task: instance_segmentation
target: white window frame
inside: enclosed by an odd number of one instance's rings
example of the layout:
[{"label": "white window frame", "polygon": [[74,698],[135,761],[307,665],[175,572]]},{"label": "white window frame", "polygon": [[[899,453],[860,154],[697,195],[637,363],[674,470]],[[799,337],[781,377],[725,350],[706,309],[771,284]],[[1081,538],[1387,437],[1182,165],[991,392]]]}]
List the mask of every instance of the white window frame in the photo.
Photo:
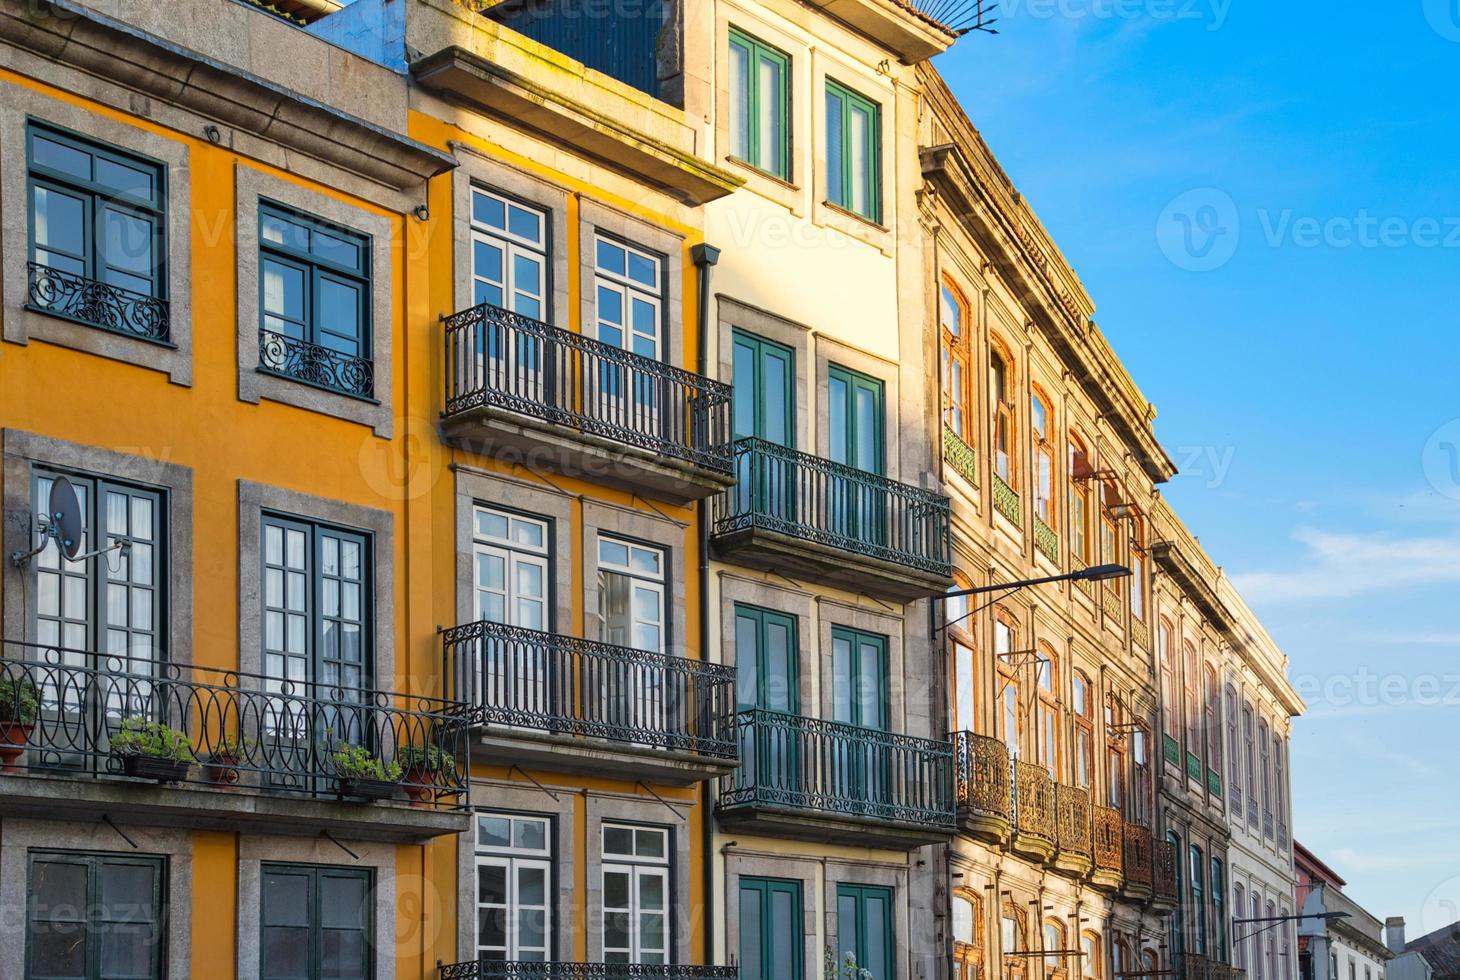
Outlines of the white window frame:
[{"label": "white window frame", "polygon": [[[664,355],[665,261],[662,256],[623,240],[595,232],[594,247],[594,337],[602,342],[603,311],[598,301],[600,291],[606,289],[619,295],[622,301],[623,324],[609,324],[622,332],[624,342],[619,345],[622,349],[634,352],[633,339],[645,336],[636,332],[633,325],[632,304],[634,300],[642,301],[653,307],[655,332],[652,337],[654,352],[651,356],[655,360],[662,360]],[[655,270],[654,282],[652,287],[627,276],[629,256],[637,256],[652,263]],[[624,251],[626,272],[622,275],[602,267],[597,259],[601,244]]]},{"label": "white window frame", "polygon": [[[667,636],[666,577],[667,552],[663,548],[641,544],[630,540],[601,534],[598,539],[598,570],[601,592],[605,591],[603,579],[608,575],[618,575],[630,579],[630,633],[629,642],[617,645],[643,650],[648,653],[665,654]],[[633,612],[633,589],[641,588],[657,596],[658,620],[653,623],[659,631],[659,643],[656,649],[647,649],[636,645],[632,633],[641,622],[647,625],[651,621],[638,619]],[[628,563],[617,563],[605,558],[604,544],[611,544],[628,548]],[[633,562],[635,555],[653,555],[657,564],[657,572],[648,572],[634,567]],[[608,643],[608,623],[600,610],[600,637]]]},{"label": "white window frame", "polygon": [[[536,302],[538,306],[537,315],[521,314],[543,322],[550,322],[552,313],[549,303],[551,292],[550,278],[552,254],[548,235],[550,216],[547,210],[518,200],[474,183],[471,188],[471,231],[472,247],[470,259],[474,302],[477,283],[486,283],[501,290],[503,302],[500,308],[521,313],[517,305],[519,295]],[[539,236],[537,240],[512,233],[508,227],[499,227],[477,220],[475,204],[479,198],[489,199],[502,205],[510,227],[510,213],[513,208],[533,215],[538,220]],[[499,250],[503,257],[501,282],[490,279],[476,265],[476,246],[479,242]],[[535,294],[519,286],[516,274],[516,261],[519,257],[536,263],[538,270],[538,289]]]},{"label": "white window frame", "polygon": [[[549,817],[484,811],[475,813],[473,832],[477,837],[473,883],[475,887],[482,867],[504,867],[507,892],[505,906],[480,904],[478,886],[473,933],[478,959],[490,959],[490,953],[499,953],[504,961],[551,962],[553,951],[553,823]],[[519,900],[519,870],[540,870],[544,874],[543,906],[531,906],[529,910],[543,912],[543,947],[524,950],[520,944],[520,917],[523,910]],[[534,823],[542,825],[544,848],[524,848],[513,843],[506,847],[480,844],[480,825],[485,818],[509,821],[509,839],[515,843],[517,824]],[[505,918],[505,946],[484,948],[480,929],[481,911],[502,908]],[[540,959],[531,959],[531,954],[540,954]]]},{"label": "white window frame", "polygon": [[[477,619],[486,619],[482,604],[483,595],[500,595],[503,605],[503,624],[551,632],[552,585],[551,580],[551,526],[549,520],[476,503],[473,510],[473,616]],[[541,575],[542,595],[535,597],[522,595],[517,588],[517,570],[524,566],[536,568]],[[501,590],[485,585],[481,573],[481,558],[490,556],[503,562],[504,581]],[[519,622],[518,605],[520,601],[538,602],[541,606],[540,626],[532,627]],[[500,537],[483,531],[480,518],[484,515],[491,515],[505,519],[508,524],[507,537]],[[542,542],[539,548],[516,539],[515,532],[520,525],[536,528]]]},{"label": "white window frame", "polygon": [[[603,955],[604,963],[667,964],[671,963],[672,923],[670,915],[673,904],[671,900],[670,851],[673,841],[668,828],[604,822],[601,829],[603,915],[627,913],[629,923],[629,948],[608,947],[605,929]],[[661,934],[663,946],[657,949],[645,949],[641,944],[643,919],[646,913],[641,900],[645,880],[659,880],[661,889],[663,927]],[[628,908],[608,906],[607,877],[612,874],[626,875],[629,882],[629,904]],[[634,853],[609,852],[607,840],[609,830],[630,831],[634,840]],[[661,841],[660,856],[646,856],[640,853],[640,836],[658,837]],[[658,910],[648,910],[648,914],[655,914]]]}]

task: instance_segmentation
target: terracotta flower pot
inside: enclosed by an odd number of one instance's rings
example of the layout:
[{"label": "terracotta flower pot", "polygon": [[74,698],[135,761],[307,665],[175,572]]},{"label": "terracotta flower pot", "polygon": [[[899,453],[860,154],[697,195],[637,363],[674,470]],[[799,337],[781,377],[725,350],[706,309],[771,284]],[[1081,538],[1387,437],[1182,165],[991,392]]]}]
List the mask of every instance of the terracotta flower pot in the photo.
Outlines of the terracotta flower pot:
[{"label": "terracotta flower pot", "polygon": [[403,777],[404,788],[408,796],[413,802],[424,803],[433,801],[435,797],[435,773],[427,766],[421,765],[411,767],[405,770]]},{"label": "terracotta flower pot", "polygon": [[231,756],[220,755],[209,758],[205,768],[205,773],[208,779],[217,786],[231,786],[237,784],[240,778],[240,772],[238,768],[239,759]]},{"label": "terracotta flower pot", "polygon": [[5,771],[14,771],[20,768],[14,764],[26,749],[29,737],[34,725],[14,721],[0,720],[0,767]]}]

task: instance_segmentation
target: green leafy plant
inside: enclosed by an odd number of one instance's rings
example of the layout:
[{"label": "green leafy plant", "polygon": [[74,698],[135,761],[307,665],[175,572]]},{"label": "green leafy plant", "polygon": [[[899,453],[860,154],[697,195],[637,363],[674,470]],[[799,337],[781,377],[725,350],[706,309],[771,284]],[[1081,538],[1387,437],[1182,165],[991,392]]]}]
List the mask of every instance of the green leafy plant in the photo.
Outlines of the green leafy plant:
[{"label": "green leafy plant", "polygon": [[409,745],[401,749],[397,759],[401,768],[406,772],[416,770],[443,777],[449,780],[454,779],[456,772],[456,763],[453,756],[434,745]]},{"label": "green leafy plant", "polygon": [[0,721],[29,726],[34,724],[38,715],[40,700],[40,691],[35,682],[27,677],[18,678],[2,677],[0,681]]},{"label": "green leafy plant", "polygon": [[119,732],[110,738],[110,748],[113,754],[121,756],[138,756],[182,762],[193,762],[195,758],[190,737],[183,732],[139,716],[124,718]]},{"label": "green leafy plant", "polygon": [[345,745],[334,753],[333,760],[337,775],[344,779],[367,779],[388,782],[398,782],[402,776],[402,769],[399,763],[395,762],[386,763],[369,750],[361,746]]}]

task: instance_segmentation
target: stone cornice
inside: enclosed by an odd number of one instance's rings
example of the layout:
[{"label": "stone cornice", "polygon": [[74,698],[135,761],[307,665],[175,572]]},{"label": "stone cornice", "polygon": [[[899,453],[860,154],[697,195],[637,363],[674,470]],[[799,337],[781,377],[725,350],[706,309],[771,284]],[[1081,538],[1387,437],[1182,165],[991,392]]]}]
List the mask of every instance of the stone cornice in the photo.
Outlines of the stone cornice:
[{"label": "stone cornice", "polygon": [[[175,104],[232,128],[272,141],[402,192],[456,166],[452,156],[230,65],[112,18],[70,0],[40,0],[36,3],[0,5],[0,39],[51,61],[116,82],[164,102]],[[326,48],[326,42],[310,39]]]}]

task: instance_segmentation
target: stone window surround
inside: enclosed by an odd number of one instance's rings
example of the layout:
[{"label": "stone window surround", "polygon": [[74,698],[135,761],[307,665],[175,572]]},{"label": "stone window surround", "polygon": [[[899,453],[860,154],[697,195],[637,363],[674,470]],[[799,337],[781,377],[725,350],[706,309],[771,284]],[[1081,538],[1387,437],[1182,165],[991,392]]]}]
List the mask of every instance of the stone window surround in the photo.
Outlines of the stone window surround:
[{"label": "stone window surround", "polygon": [[[3,340],[22,345],[38,340],[166,373],[173,384],[192,385],[191,183],[188,145],[19,85],[6,85],[6,101],[0,108],[0,250],[3,255]],[[166,170],[167,291],[171,347],[86,325],[25,308],[28,291],[27,263],[31,254],[27,181],[26,125],[29,118],[68,129],[93,140],[162,162]]]},{"label": "stone window surround", "polygon": [[551,577],[549,583],[550,632],[565,634],[572,632],[572,581],[573,497],[544,484],[521,481],[513,478],[459,465],[454,466],[456,485],[456,596],[457,624],[462,625],[475,621],[474,512],[478,504],[548,520],[550,524],[549,563]]},{"label": "stone window surround", "polygon": [[[0,429],[0,448],[3,452],[4,500],[4,539],[0,549],[6,557],[14,551],[33,549],[32,470],[36,465],[149,486],[163,491],[167,518],[166,573],[166,657],[174,663],[192,662],[193,578],[193,477],[191,468],[162,460],[64,441],[15,429]],[[17,568],[6,559],[0,572],[4,584],[3,635],[10,637],[30,636],[31,630],[24,604],[22,578],[29,570]]]},{"label": "stone window surround", "polygon": [[0,903],[9,918],[9,927],[0,932],[0,976],[17,977],[25,975],[26,930],[24,926],[28,882],[27,865],[31,851],[84,851],[133,856],[166,857],[165,940],[164,960],[166,976],[190,976],[193,838],[189,831],[147,826],[128,826],[127,833],[137,845],[134,850],[108,825],[48,819],[38,820],[6,817],[0,839]]},{"label": "stone window surround", "polygon": [[584,638],[599,641],[597,612],[599,599],[598,578],[598,539],[602,536],[623,538],[657,547],[665,553],[665,613],[668,629],[665,639],[665,653],[684,656],[688,651],[687,623],[682,611],[687,609],[687,578],[690,570],[686,567],[685,536],[688,526],[664,518],[599,501],[585,499],[582,504]]},{"label": "stone window surround", "polygon": [[724,887],[724,925],[728,956],[738,956],[740,931],[740,879],[744,877],[773,879],[796,882],[800,886],[802,901],[802,952],[805,976],[814,976],[814,966],[821,961],[821,953],[817,948],[817,878],[822,863],[819,857],[789,853],[771,854],[740,847],[732,847],[725,850]]},{"label": "stone window surround", "polygon": [[719,572],[721,610],[721,661],[732,666],[737,665],[738,655],[735,639],[735,606],[746,605],[793,615],[796,620],[798,691],[800,709],[803,714],[809,713],[807,709],[818,704],[819,694],[825,682],[815,671],[814,648],[816,641],[812,633],[816,612],[815,598],[811,593],[723,571]]},{"label": "stone window surround", "polygon": [[550,927],[550,960],[569,961],[574,960],[573,939],[579,928],[576,889],[578,859],[575,814],[579,794],[559,792],[557,801],[534,786],[518,782],[472,778],[471,801],[474,809],[472,826],[460,839],[458,848],[457,931],[458,963],[476,959],[476,836],[475,814],[483,812],[502,812],[552,818],[552,888],[555,894]]},{"label": "stone window surround", "polygon": [[661,276],[663,304],[661,327],[665,344],[661,353],[665,362],[671,365],[684,367],[683,337],[685,326],[683,294],[684,237],[669,230],[634,217],[593,200],[581,199],[579,210],[579,247],[581,267],[580,304],[582,331],[585,335],[596,336],[595,239],[598,231],[658,255],[662,258]]},{"label": "stone window surround", "polygon": [[486,156],[464,142],[452,141],[448,144],[461,163],[452,173],[454,264],[454,308],[451,312],[463,311],[474,306],[472,255],[472,187],[496,191],[546,211],[548,258],[551,280],[548,286],[543,322],[566,329],[570,306],[570,268],[568,222],[569,192],[566,188]]},{"label": "stone window surround", "polygon": [[671,843],[667,927],[670,931],[670,963],[689,963],[692,958],[691,929],[675,915],[683,899],[690,896],[691,824],[682,810],[675,820],[658,800],[590,793],[586,798],[586,832],[589,849],[585,856],[587,879],[585,909],[598,910],[586,923],[588,961],[603,962],[602,826],[606,822],[670,829]]},{"label": "stone window surround", "polygon": [[[264,399],[367,425],[381,438],[392,438],[394,425],[392,353],[395,327],[393,272],[396,251],[393,221],[365,208],[265,172],[240,160],[235,163],[236,202],[238,399],[255,405]],[[375,401],[360,400],[258,370],[261,315],[259,294],[260,260],[258,229],[260,199],[271,201],[369,237],[370,241],[371,337]]]},{"label": "stone window surround", "polygon": [[813,357],[813,339],[815,335],[810,327],[747,304],[723,294],[717,294],[718,314],[718,378],[728,383],[733,380],[733,331],[739,330],[780,344],[792,350],[795,356],[793,386],[795,402],[795,449],[811,452],[812,440],[809,430],[812,407],[808,381],[811,366],[816,363]]},{"label": "stone window surround", "polygon": [[402,689],[397,681],[395,656],[394,515],[389,512],[244,480],[238,480],[239,601],[239,671],[260,675],[262,670],[261,519],[265,511],[355,530],[370,535],[373,584],[373,686],[380,691],[397,691]]},{"label": "stone window surround", "polygon": [[395,980],[395,958],[392,952],[396,935],[396,846],[388,843],[349,841],[348,846],[360,856],[355,862],[333,842],[322,837],[311,838],[241,835],[238,845],[237,888],[237,980],[258,980],[260,969],[261,864],[278,863],[372,869],[374,912],[372,925],[373,977],[377,980]]},{"label": "stone window surround", "polygon": [[825,90],[829,77],[879,107],[880,216],[875,220],[854,214],[827,202],[828,181],[824,165],[818,166],[811,182],[814,191],[812,216],[816,223],[836,229],[891,256],[897,245],[895,233],[899,217],[896,172],[897,93],[888,81],[870,73],[868,68],[839,59],[823,48],[811,52],[811,92],[813,99],[813,146],[820,148],[814,155],[815,160],[824,161],[827,126]]},{"label": "stone window surround", "polygon": [[[818,392],[828,390],[829,367],[834,364],[881,381],[883,386],[884,474],[888,479],[900,480],[900,463],[901,401],[899,385],[900,373],[896,363],[844,343],[818,332],[815,336],[815,367]],[[829,447],[829,396],[822,396],[816,407],[816,436],[818,447]]]},{"label": "stone window surround", "polygon": [[720,10],[715,23],[715,52],[728,52],[730,30],[736,29],[785,53],[790,61],[787,81],[789,109],[786,120],[789,145],[790,175],[784,179],[765,172],[746,161],[739,160],[731,153],[729,56],[715,58],[715,144],[720,150],[718,157],[721,163],[746,178],[746,188],[784,207],[795,217],[803,216],[806,209],[806,175],[821,154],[811,152],[805,137],[815,99],[797,97],[811,88],[810,50],[793,36],[747,10],[731,7]]},{"label": "stone window surround", "polygon": [[848,604],[826,596],[816,596],[818,642],[816,653],[817,675],[821,683],[820,702],[821,718],[833,718],[833,663],[832,632],[837,626],[885,636],[887,643],[887,688],[888,730],[893,733],[912,734],[908,729],[907,704],[911,691],[910,680],[904,672],[904,622],[901,617]]}]

